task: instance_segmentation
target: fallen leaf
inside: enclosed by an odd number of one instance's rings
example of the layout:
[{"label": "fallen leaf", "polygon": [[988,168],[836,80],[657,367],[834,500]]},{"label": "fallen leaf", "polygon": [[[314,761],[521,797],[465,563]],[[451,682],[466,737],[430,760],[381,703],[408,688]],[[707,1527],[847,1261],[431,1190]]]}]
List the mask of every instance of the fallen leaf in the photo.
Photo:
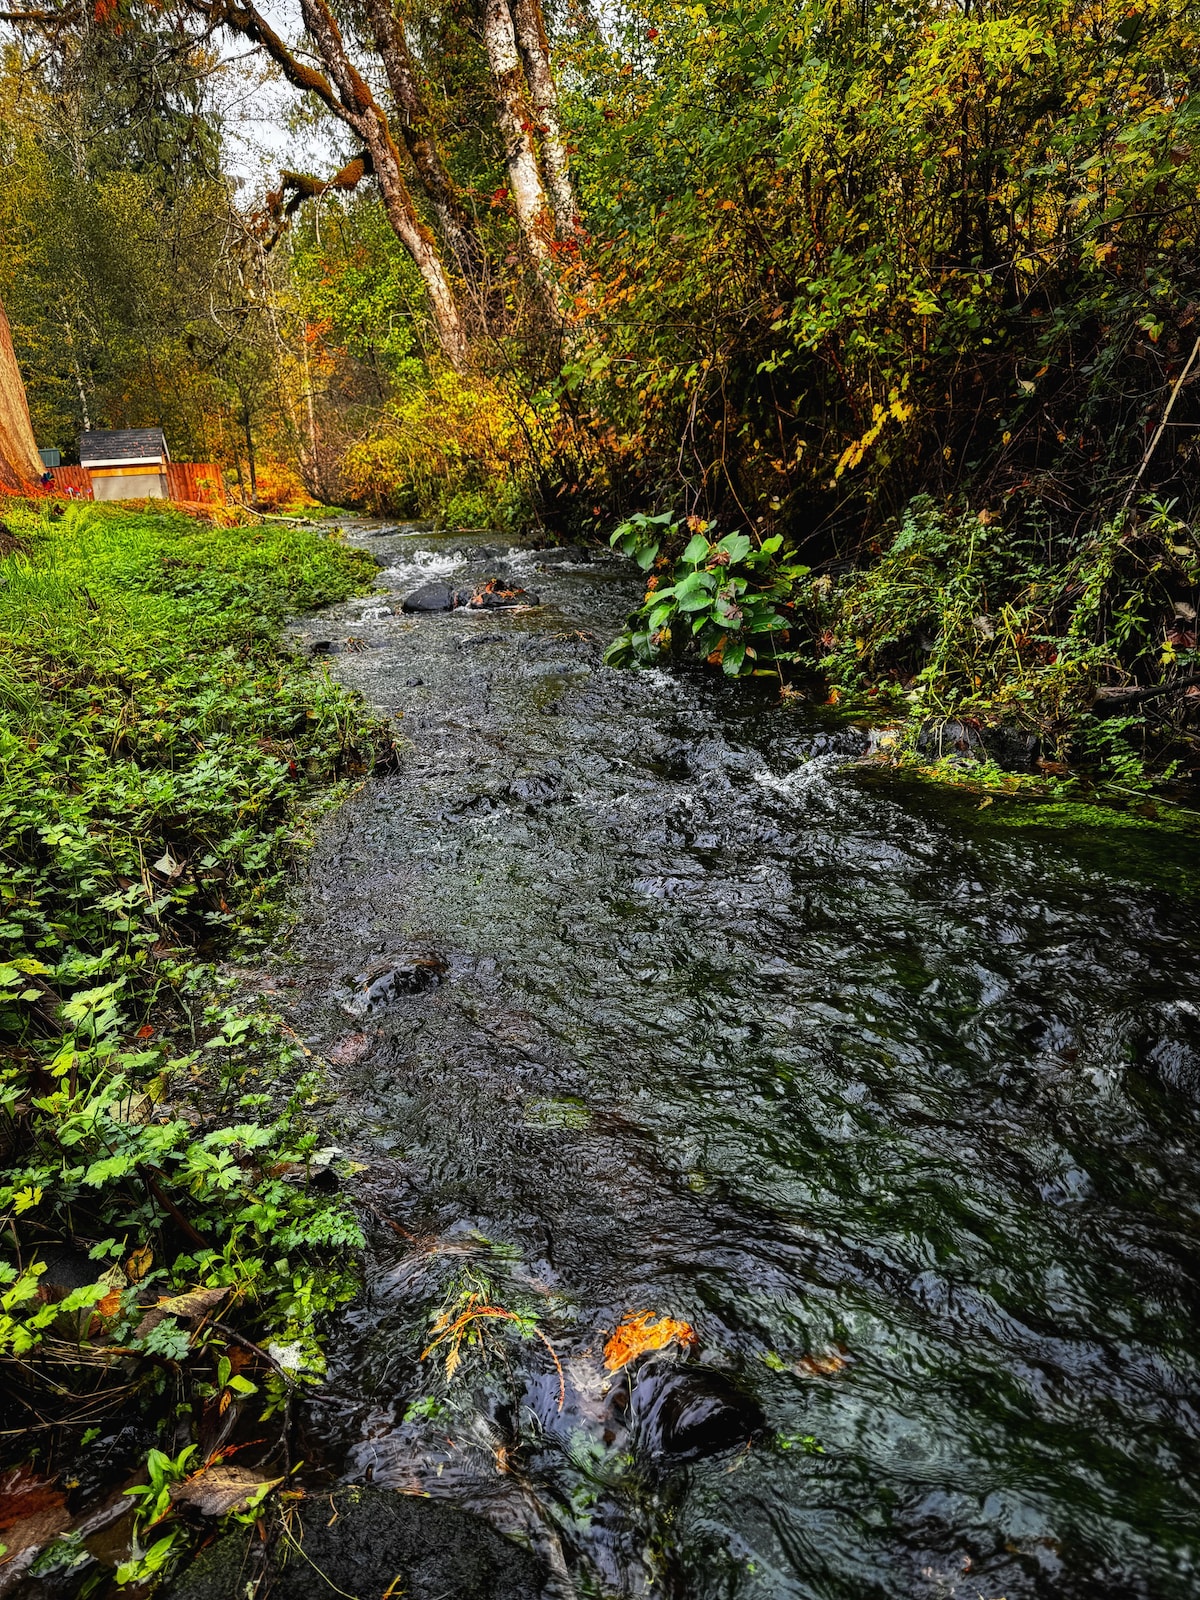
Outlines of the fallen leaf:
[{"label": "fallen leaf", "polygon": [[131,1283],[136,1283],[142,1281],[151,1269],[154,1257],[152,1247],[144,1246],[133,1251],[125,1264],[126,1275]]},{"label": "fallen leaf", "polygon": [[832,1376],[844,1370],[848,1365],[849,1353],[844,1346],[826,1346],[822,1351],[807,1353],[796,1361],[794,1371],[807,1376]]},{"label": "fallen leaf", "polygon": [[157,1303],[146,1311],[135,1330],[135,1337],[143,1337],[168,1316],[178,1317],[184,1320],[196,1321],[208,1313],[231,1293],[230,1287],[226,1286],[194,1290],[172,1297],[160,1298]]},{"label": "fallen leaf", "polygon": [[664,1316],[658,1319],[650,1310],[631,1315],[618,1325],[604,1346],[604,1360],[607,1370],[616,1372],[646,1353],[662,1349],[673,1342],[685,1349],[692,1348],[698,1343],[697,1335],[689,1323]]},{"label": "fallen leaf", "polygon": [[281,1477],[268,1478],[251,1469],[233,1465],[214,1465],[202,1469],[183,1481],[171,1491],[172,1501],[186,1505],[206,1517],[219,1517],[235,1510],[243,1509],[259,1491],[284,1481]]},{"label": "fallen leaf", "polygon": [[120,1310],[121,1305],[122,1291],[118,1288],[114,1288],[104,1295],[97,1303],[95,1309],[97,1314],[104,1318],[116,1316]]}]

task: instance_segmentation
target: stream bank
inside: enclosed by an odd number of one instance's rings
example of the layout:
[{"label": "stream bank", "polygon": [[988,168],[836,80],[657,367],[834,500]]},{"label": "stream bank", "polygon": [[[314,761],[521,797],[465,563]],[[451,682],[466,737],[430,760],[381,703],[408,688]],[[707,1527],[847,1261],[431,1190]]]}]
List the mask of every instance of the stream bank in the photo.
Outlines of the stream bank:
[{"label": "stream bank", "polygon": [[[372,1231],[366,1290],[333,1331],[328,1398],[301,1421],[312,1480],[369,1485],[446,1500],[532,1548],[555,1595],[1060,1600],[1191,1595],[1197,1579],[1196,1356],[1200,971],[1194,843],[1145,830],[1073,832],[846,765],[862,741],[756,686],[604,669],[599,659],[640,587],[612,558],[572,560],[479,538],[358,526],[350,536],[380,556],[382,594],[333,607],[300,630],[341,682],[397,717],[409,748],[398,773],[374,777],[324,828],[299,892],[290,1023],[329,1064],[357,1199]],[[612,1329],[641,1309],[688,1322],[696,1347],[613,1376],[602,1359]],[[539,593],[537,609],[404,615],[399,602],[428,581],[463,588],[497,576]],[[484,1303],[525,1319],[515,1332],[495,1322],[448,1374],[442,1350],[424,1357],[438,1316]]]}]

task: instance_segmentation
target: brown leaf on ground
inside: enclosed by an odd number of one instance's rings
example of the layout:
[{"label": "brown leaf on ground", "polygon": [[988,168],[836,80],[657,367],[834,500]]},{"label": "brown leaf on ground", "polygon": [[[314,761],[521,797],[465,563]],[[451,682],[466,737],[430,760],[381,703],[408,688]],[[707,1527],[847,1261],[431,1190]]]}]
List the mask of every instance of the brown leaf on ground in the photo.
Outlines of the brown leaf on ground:
[{"label": "brown leaf on ground", "polygon": [[171,1498],[177,1504],[184,1504],[205,1517],[219,1517],[236,1510],[244,1509],[256,1493],[263,1488],[273,1486],[283,1481],[281,1477],[268,1478],[250,1468],[217,1464],[202,1469],[185,1480],[171,1491]]},{"label": "brown leaf on ground", "polygon": [[135,1329],[135,1336],[140,1338],[146,1335],[166,1317],[173,1316],[186,1321],[196,1321],[209,1313],[233,1292],[229,1286],[191,1290],[176,1296],[163,1298],[147,1310]]},{"label": "brown leaf on ground", "polygon": [[662,1349],[673,1342],[684,1349],[694,1348],[698,1341],[696,1333],[690,1324],[664,1316],[659,1318],[649,1311],[642,1311],[631,1315],[618,1325],[604,1346],[604,1363],[609,1371],[618,1371],[644,1354]]}]

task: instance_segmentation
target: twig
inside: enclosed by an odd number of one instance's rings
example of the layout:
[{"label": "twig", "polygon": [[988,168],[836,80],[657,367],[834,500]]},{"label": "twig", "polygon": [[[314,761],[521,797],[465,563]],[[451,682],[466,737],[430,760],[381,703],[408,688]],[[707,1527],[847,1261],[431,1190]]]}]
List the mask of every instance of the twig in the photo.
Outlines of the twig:
[{"label": "twig", "polygon": [[165,1193],[157,1182],[152,1169],[139,1162],[136,1169],[153,1196],[169,1214],[190,1240],[202,1249],[208,1250],[213,1247],[194,1227],[175,1204]]},{"label": "twig", "polygon": [[1200,335],[1194,344],[1190,355],[1183,369],[1173,385],[1163,416],[1147,447],[1138,470],[1129,487],[1121,507],[1122,513],[1127,509],[1164,431],[1167,425],[1180,390],[1185,382],[1200,351]]}]

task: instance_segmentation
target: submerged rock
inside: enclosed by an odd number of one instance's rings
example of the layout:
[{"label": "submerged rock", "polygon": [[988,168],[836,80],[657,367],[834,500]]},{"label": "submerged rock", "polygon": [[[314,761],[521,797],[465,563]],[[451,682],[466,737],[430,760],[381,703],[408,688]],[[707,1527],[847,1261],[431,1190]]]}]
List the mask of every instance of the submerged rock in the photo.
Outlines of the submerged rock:
[{"label": "submerged rock", "polygon": [[247,1529],[232,1533],[201,1553],[169,1593],[171,1600],[232,1600],[256,1583],[275,1600],[318,1600],[339,1595],[345,1600],[377,1600],[386,1593],[418,1600],[540,1600],[546,1576],[535,1557],[503,1537],[479,1517],[424,1498],[362,1486],[320,1494],[289,1509],[286,1535],[276,1521],[265,1548]]},{"label": "submerged rock", "polygon": [[745,1445],[766,1425],[760,1405],[723,1373],[706,1367],[653,1365],[643,1370],[632,1389],[630,1408],[641,1448],[654,1458],[678,1462],[693,1460]]},{"label": "submerged rock", "polygon": [[436,953],[426,952],[396,961],[375,963],[353,978],[354,994],[342,1007],[350,1016],[361,1017],[377,1011],[402,995],[415,994],[436,986],[447,969],[447,961]]},{"label": "submerged rock", "polygon": [[403,598],[401,610],[407,613],[439,612],[451,610],[455,603],[455,598],[449,586],[441,582],[433,581],[420,586]]},{"label": "submerged rock", "polygon": [[575,545],[548,546],[537,550],[537,556],[540,563],[545,564],[571,563],[576,564],[586,563],[589,559],[589,553],[582,547]]}]

